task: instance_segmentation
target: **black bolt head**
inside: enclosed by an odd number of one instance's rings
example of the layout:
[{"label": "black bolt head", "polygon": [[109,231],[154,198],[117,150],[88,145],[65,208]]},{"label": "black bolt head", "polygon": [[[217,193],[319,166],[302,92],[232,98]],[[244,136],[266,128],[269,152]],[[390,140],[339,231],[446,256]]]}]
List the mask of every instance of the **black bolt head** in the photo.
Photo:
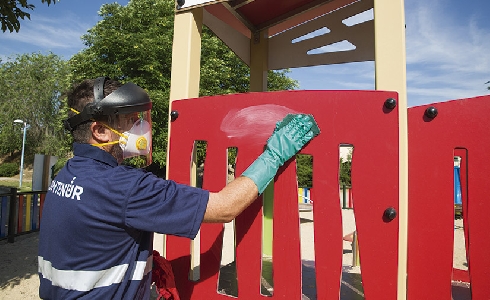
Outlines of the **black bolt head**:
[{"label": "black bolt head", "polygon": [[433,119],[438,115],[438,111],[436,107],[431,106],[427,108],[425,112],[425,116],[431,119]]},{"label": "black bolt head", "polygon": [[171,121],[175,121],[179,116],[179,112],[175,110],[173,112],[172,110],[170,114],[171,120]]},{"label": "black bolt head", "polygon": [[391,109],[390,110],[395,108],[397,104],[397,103],[396,99],[392,98],[388,98],[385,102],[384,105],[387,109]]},{"label": "black bolt head", "polygon": [[93,113],[97,115],[101,115],[102,113],[102,108],[100,106],[97,106],[93,107]]},{"label": "black bolt head", "polygon": [[384,211],[383,217],[388,221],[390,221],[396,218],[397,214],[397,213],[395,209],[396,208],[390,207]]}]

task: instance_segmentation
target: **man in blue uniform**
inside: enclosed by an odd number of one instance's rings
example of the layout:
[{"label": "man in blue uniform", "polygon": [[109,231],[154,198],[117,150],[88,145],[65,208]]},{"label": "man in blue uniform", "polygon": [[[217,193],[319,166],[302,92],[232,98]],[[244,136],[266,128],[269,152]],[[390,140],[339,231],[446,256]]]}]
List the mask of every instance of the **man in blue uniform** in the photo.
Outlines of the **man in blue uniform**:
[{"label": "man in blue uniform", "polygon": [[151,277],[153,232],[195,238],[202,222],[230,222],[256,199],[274,177],[279,167],[295,154],[319,132],[313,117],[308,115],[289,115],[279,123],[267,143],[266,149],[242,175],[216,193],[161,179],[144,170],[121,165],[123,159],[135,156],[144,157],[149,164],[151,157],[151,124],[150,111],[152,104],[147,93],[135,84],[129,83],[123,85],[107,78],[102,77],[95,80],[85,80],[68,94],[68,105],[71,111],[65,125],[74,137],[73,156],[54,179],[47,193],[42,215],[39,246],[40,297],[44,299],[149,299]]}]

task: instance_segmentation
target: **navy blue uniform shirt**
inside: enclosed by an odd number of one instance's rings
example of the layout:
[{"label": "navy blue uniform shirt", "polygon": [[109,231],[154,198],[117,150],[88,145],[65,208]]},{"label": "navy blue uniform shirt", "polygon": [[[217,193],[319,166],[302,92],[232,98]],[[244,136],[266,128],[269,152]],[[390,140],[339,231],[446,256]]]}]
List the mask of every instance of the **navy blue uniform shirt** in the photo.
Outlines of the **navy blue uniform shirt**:
[{"label": "navy blue uniform shirt", "polygon": [[195,238],[204,216],[210,192],[161,179],[143,170],[119,165],[112,155],[94,146],[74,143],[74,155],[51,183],[45,200],[40,227],[39,255],[40,297],[46,299],[149,299],[151,277],[153,232]]}]

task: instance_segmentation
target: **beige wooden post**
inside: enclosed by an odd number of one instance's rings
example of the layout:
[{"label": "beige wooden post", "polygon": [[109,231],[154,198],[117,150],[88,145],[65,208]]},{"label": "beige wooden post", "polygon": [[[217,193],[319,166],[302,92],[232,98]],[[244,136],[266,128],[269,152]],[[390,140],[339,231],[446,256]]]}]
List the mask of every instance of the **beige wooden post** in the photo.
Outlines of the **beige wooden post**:
[{"label": "beige wooden post", "polygon": [[199,7],[182,13],[175,14],[172,56],[171,85],[170,90],[170,101],[181,99],[195,98],[199,96],[200,70],[201,38],[203,15],[203,8]]},{"label": "beige wooden post", "polygon": [[399,218],[399,248],[398,271],[398,300],[406,300],[407,246],[408,204],[408,146],[406,72],[405,18],[404,13],[404,0],[374,0],[375,42],[375,82],[377,90],[388,90],[398,92],[399,96],[398,106],[399,112],[399,210],[398,214]]},{"label": "beige wooden post", "polygon": [[[203,9],[200,7],[181,13],[175,14],[172,56],[172,63],[170,92],[169,115],[172,110],[172,100],[194,98],[199,96],[200,70],[201,36],[203,20]],[[154,249],[165,255],[164,235],[159,234],[155,234],[154,243]],[[191,185],[195,186],[196,182],[195,172],[196,167],[194,162],[194,176],[191,175]],[[193,242],[192,248],[198,248],[199,237],[196,237],[196,246]],[[170,129],[170,122],[169,120],[168,136],[169,141],[171,134]],[[193,266],[199,264],[199,262],[192,261]],[[193,255],[193,258],[199,258],[199,255]],[[167,155],[167,166],[168,164],[168,153]],[[168,177],[168,167],[167,169],[167,179]]]}]

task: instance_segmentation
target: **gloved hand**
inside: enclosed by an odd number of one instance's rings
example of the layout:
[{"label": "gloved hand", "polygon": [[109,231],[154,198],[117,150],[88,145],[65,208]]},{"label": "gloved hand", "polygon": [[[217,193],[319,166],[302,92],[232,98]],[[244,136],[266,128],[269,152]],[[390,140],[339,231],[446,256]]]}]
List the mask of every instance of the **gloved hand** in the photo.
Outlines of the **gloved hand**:
[{"label": "gloved hand", "polygon": [[274,132],[268,140],[266,147],[263,153],[244,171],[242,175],[252,179],[257,186],[260,194],[262,194],[266,187],[272,180],[280,167],[306,145],[312,139],[321,132],[312,115],[302,114],[288,114],[283,120],[277,123]]}]

